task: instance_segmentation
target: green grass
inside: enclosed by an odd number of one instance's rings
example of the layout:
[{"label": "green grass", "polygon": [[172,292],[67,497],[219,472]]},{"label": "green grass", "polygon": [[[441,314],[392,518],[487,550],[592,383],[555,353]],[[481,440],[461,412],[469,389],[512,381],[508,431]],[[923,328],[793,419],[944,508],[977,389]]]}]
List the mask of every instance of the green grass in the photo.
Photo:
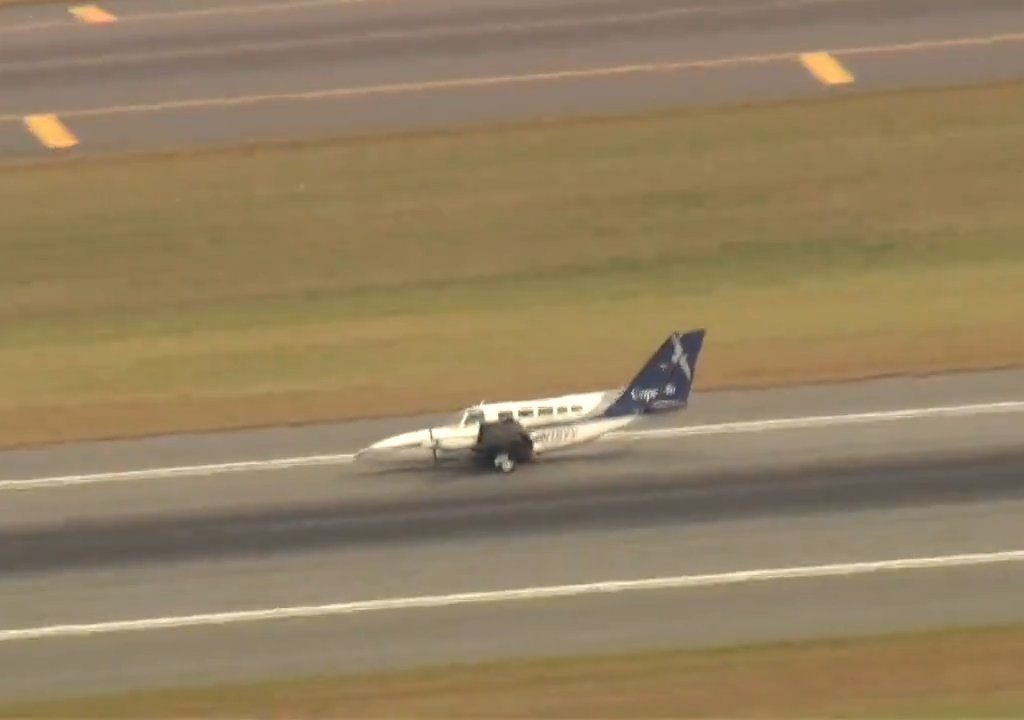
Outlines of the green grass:
[{"label": "green grass", "polygon": [[32,718],[69,717],[137,718],[206,717],[447,717],[817,717],[1020,718],[1024,713],[1024,627],[1002,627],[688,651],[653,652],[613,656],[506,662],[365,675],[304,678],[252,684],[151,691],[0,706],[1,716]]},{"label": "green grass", "polygon": [[709,327],[699,389],[1024,363],[1024,204],[1019,201],[1024,160],[1024,85],[1013,84],[610,119],[578,119],[542,124],[145,157],[0,166],[0,444],[416,412],[492,398],[619,384],[672,328]]}]

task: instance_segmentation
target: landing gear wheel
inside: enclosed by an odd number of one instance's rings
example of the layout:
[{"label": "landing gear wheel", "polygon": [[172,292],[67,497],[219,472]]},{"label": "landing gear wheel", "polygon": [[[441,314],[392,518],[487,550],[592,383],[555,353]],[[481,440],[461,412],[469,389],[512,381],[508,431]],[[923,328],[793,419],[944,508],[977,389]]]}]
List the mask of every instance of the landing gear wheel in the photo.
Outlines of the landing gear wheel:
[{"label": "landing gear wheel", "polygon": [[494,457],[494,465],[496,470],[505,474],[510,473],[515,469],[515,461],[506,453],[501,453]]}]

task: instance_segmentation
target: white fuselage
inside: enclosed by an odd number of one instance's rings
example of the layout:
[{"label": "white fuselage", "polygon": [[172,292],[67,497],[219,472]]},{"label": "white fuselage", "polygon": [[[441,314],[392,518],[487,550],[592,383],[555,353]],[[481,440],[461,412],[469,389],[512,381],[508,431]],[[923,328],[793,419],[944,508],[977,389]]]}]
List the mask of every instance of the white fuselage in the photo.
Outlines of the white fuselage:
[{"label": "white fuselage", "polygon": [[416,430],[384,439],[361,451],[396,450],[421,448],[428,449],[433,448],[441,453],[466,451],[475,445],[480,425],[513,418],[530,433],[534,443],[534,452],[539,453],[592,441],[607,433],[625,426],[634,420],[635,416],[605,418],[598,414],[618,396],[616,391],[594,391],[544,398],[516,401],[481,403],[464,410],[458,422]]},{"label": "white fuselage", "polygon": [[614,397],[613,391],[595,391],[583,393],[570,394],[554,397],[526,400],[482,403],[466,409],[463,413],[459,425],[477,425],[483,422],[496,422],[507,418],[514,419],[526,429],[553,424],[576,421],[589,417],[605,407]]}]

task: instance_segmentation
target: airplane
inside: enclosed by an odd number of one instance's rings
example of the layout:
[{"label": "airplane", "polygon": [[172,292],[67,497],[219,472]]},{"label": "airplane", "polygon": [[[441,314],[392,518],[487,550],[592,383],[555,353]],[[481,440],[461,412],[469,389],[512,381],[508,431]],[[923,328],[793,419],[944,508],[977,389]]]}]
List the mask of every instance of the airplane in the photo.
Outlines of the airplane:
[{"label": "airplane", "polygon": [[624,389],[585,392],[538,399],[477,404],[463,410],[455,423],[420,429],[385,438],[357,452],[356,459],[367,455],[417,449],[430,450],[435,464],[442,458],[469,457],[502,473],[512,473],[518,464],[534,461],[542,454],[591,442],[611,432],[620,430],[645,415],[676,411],[686,407],[694,378],[697,360],[703,344],[705,328],[684,332],[674,332],[668,336]]}]

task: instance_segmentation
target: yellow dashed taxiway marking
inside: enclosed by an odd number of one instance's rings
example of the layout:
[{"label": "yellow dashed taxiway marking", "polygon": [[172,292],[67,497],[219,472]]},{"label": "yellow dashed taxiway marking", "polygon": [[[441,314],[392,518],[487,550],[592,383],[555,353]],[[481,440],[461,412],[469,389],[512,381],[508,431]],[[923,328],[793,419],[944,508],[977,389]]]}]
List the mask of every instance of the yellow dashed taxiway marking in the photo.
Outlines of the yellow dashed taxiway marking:
[{"label": "yellow dashed taxiway marking", "polygon": [[833,55],[826,52],[802,53],[799,60],[809,72],[820,82],[827,85],[840,85],[853,83],[854,78]]},{"label": "yellow dashed taxiway marking", "polygon": [[116,22],[117,17],[95,5],[78,5],[72,6],[68,9],[69,13],[82,22],[89,24],[104,24]]},{"label": "yellow dashed taxiway marking", "polygon": [[29,131],[46,147],[52,149],[64,149],[72,147],[78,144],[78,140],[75,136],[59,119],[56,115],[50,114],[25,116],[24,122]]}]

